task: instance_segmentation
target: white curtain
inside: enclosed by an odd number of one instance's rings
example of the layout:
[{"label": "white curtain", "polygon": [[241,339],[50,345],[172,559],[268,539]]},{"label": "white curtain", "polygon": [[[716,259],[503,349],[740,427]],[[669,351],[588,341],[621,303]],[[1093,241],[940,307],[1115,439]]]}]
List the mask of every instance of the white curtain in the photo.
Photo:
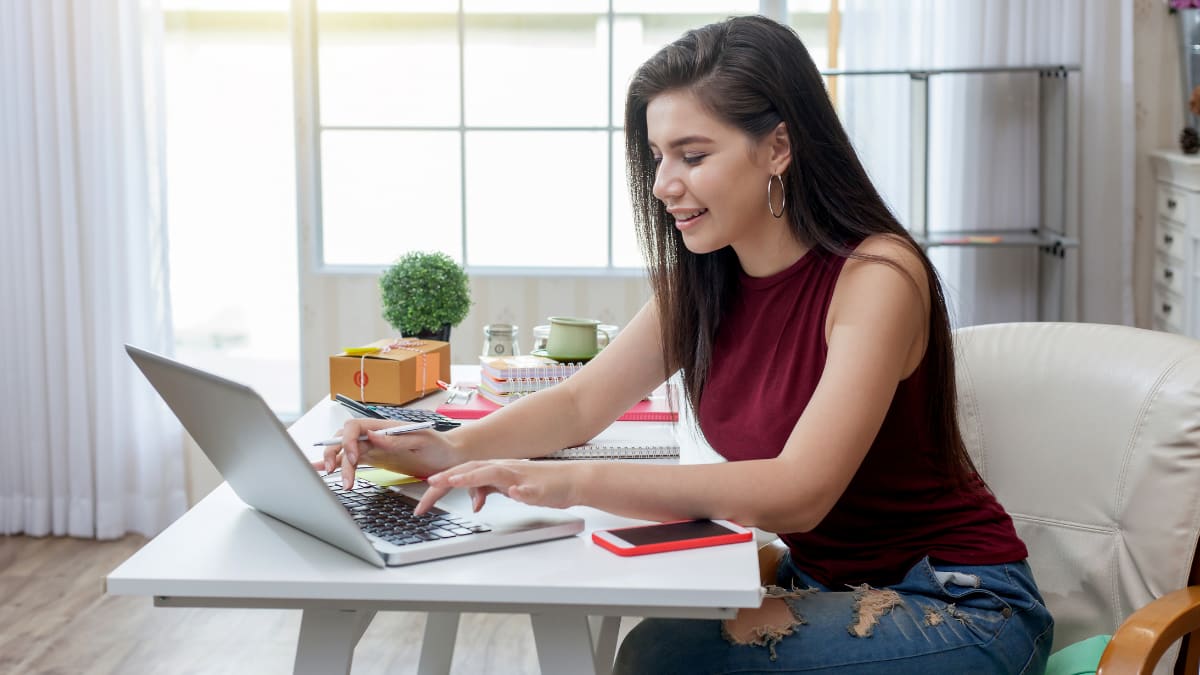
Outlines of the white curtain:
[{"label": "white curtain", "polygon": [[[842,27],[845,69],[937,68],[1058,64],[1079,64],[1081,71],[1070,75],[1068,155],[1065,183],[1066,230],[1082,244],[1066,257],[1064,320],[1132,324],[1133,314],[1134,148],[1132,0],[1093,3],[1080,0],[922,0],[898,3],[882,0],[845,0]],[[1040,215],[1036,75],[1031,74],[935,75],[930,84],[930,181],[929,219],[932,230],[1020,229],[1036,226]],[[932,249],[931,254],[947,284],[956,325],[1036,319],[1038,254],[1029,249]],[[847,126],[874,179],[899,217],[909,226],[909,85],[907,77],[841,77]]]},{"label": "white curtain", "polygon": [[136,0],[1,0],[0,7],[0,296],[5,321],[0,356],[0,412],[5,440],[0,449],[0,532],[112,538],[131,532],[153,535],[186,510],[181,429],[123,352],[125,341],[160,352],[169,351],[172,341],[168,293],[163,191],[161,80],[161,12]]}]

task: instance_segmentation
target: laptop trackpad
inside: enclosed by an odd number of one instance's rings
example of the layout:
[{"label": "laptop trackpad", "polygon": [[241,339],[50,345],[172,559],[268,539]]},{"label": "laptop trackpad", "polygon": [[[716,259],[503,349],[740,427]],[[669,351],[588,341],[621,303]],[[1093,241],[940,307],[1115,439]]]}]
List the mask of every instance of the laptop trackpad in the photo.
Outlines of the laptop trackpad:
[{"label": "laptop trackpad", "polygon": [[[436,507],[479,523],[488,525],[494,532],[509,532],[541,528],[553,525],[579,520],[578,517],[562,510],[528,505],[517,502],[502,494],[494,493],[488,496],[483,508],[477,513],[473,512],[469,492],[464,489],[454,489],[437,502]],[[429,486],[423,482],[392,486],[392,490],[419,500]]]}]

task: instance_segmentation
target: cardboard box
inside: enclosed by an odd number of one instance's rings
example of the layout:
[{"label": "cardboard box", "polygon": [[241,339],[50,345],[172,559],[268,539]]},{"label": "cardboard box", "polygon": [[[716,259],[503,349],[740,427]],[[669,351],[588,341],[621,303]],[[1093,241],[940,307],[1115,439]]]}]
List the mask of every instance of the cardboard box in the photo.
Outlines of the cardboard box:
[{"label": "cardboard box", "polygon": [[378,352],[363,355],[339,354],[330,357],[330,382],[331,398],[340,393],[357,401],[396,405],[403,404],[437,391],[437,380],[450,381],[450,357],[449,342],[406,338],[378,340],[367,346],[380,348]]}]

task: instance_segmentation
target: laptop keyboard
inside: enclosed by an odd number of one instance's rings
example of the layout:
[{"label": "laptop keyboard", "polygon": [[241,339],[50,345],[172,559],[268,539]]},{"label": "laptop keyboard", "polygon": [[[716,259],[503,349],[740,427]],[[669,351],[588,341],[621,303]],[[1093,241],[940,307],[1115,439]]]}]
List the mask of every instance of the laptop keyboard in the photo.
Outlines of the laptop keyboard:
[{"label": "laptop keyboard", "polygon": [[413,513],[418,501],[358,478],[352,490],[344,490],[339,482],[328,483],[330,488],[347,509],[363,531],[400,546],[470,535],[490,531],[486,526],[449,513],[435,507],[419,517]]}]

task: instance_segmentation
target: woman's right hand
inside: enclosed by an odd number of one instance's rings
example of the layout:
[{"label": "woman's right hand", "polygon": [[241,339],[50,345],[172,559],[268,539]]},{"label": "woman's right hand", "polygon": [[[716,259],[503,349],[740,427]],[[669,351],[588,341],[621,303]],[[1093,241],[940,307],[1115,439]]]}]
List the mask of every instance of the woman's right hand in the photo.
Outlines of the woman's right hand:
[{"label": "woman's right hand", "polygon": [[[324,458],[313,463],[315,467],[330,472],[340,467],[343,475],[343,485],[348,489],[352,484],[357,464],[364,463],[395,472],[423,478],[466,461],[461,450],[453,441],[453,432],[439,432],[431,429],[415,431],[388,437],[379,431],[405,423],[389,420],[354,418],[345,423],[340,434],[344,441],[343,446],[331,446],[325,449]],[[370,440],[358,441],[361,435],[366,435]]]}]

